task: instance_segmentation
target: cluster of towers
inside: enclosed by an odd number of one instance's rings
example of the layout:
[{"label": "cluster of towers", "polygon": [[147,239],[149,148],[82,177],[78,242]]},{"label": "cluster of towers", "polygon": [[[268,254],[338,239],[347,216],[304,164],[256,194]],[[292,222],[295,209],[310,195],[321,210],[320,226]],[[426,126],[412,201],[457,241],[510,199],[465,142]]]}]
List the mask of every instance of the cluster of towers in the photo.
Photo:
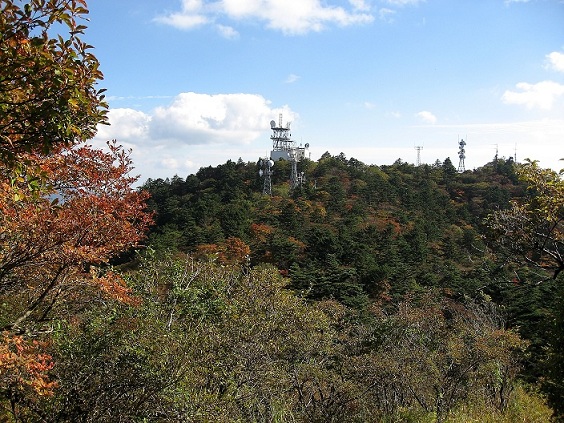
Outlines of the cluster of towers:
[{"label": "cluster of towers", "polygon": [[[269,123],[273,132],[270,138],[272,142],[272,149],[269,157],[262,158],[259,162],[260,169],[258,174],[264,178],[263,193],[268,195],[272,195],[272,183],[273,167],[278,160],[285,160],[291,162],[290,185],[291,189],[301,186],[305,180],[304,172],[298,172],[297,163],[306,157],[309,158],[309,144],[301,145],[297,146],[295,141],[291,140],[290,125],[289,121],[284,127],[282,121],[282,114],[279,114],[279,119],[278,123],[273,120]],[[463,138],[458,143],[459,147],[458,154],[459,159],[458,172],[465,172],[466,142]],[[421,161],[421,154],[422,146],[416,146],[417,154],[417,160],[416,165],[420,167]],[[496,151],[496,162],[497,160],[497,149]]]},{"label": "cluster of towers", "polygon": [[285,160],[291,162],[290,185],[291,189],[298,187],[304,182],[305,177],[303,172],[298,173],[297,167],[297,163],[306,157],[309,158],[308,143],[303,146],[297,146],[295,141],[291,140],[290,125],[289,121],[284,127],[282,123],[282,114],[279,114],[279,120],[278,124],[273,120],[269,123],[273,132],[270,138],[272,142],[272,150],[269,157],[261,159],[259,163],[260,166],[259,175],[264,178],[263,193],[271,196],[272,190],[272,186],[271,177],[273,173],[272,169],[276,161],[281,160]]}]

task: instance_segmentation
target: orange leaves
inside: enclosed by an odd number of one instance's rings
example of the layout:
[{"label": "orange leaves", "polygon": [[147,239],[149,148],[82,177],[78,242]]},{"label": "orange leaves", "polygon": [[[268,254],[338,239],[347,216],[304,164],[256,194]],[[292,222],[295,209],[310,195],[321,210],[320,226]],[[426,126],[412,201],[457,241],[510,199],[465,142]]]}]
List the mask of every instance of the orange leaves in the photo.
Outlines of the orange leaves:
[{"label": "orange leaves", "polygon": [[231,263],[244,263],[247,259],[250,254],[250,247],[246,244],[240,239],[236,237],[229,237],[225,242],[226,251],[225,252],[225,256],[226,262]]},{"label": "orange leaves", "polygon": [[[0,182],[0,283],[5,293],[20,295],[29,311],[38,310],[45,304],[55,300],[57,290],[81,284],[84,280],[93,277],[87,270],[94,266],[106,263],[117,255],[139,245],[151,221],[151,214],[145,212],[146,193],[133,190],[132,185],[137,178],[129,176],[131,164],[128,151],[111,142],[108,152],[85,146],[70,149],[56,148],[54,153],[47,156],[36,154],[26,155],[26,161],[31,168],[41,169],[42,179],[38,189],[29,185],[29,177],[23,171],[15,184]],[[134,305],[137,301],[130,296],[126,286],[114,274],[98,281],[103,291],[115,299]],[[22,193],[16,201],[13,197],[13,192]],[[19,321],[19,316],[12,316],[12,322]]]},{"label": "orange leaves", "polygon": [[52,395],[54,390],[57,386],[57,382],[49,380],[48,372],[53,368],[54,364],[50,355],[40,352],[46,345],[37,341],[30,342],[25,340],[20,336],[11,336],[4,332],[0,341],[0,385],[5,389],[19,392],[29,390],[40,396],[48,396]]},{"label": "orange leaves", "polygon": [[265,243],[270,235],[274,232],[274,228],[270,225],[259,223],[252,223],[250,228],[254,238],[261,243]]},{"label": "orange leaves", "polygon": [[113,272],[109,272],[105,275],[100,277],[93,275],[93,282],[99,285],[101,290],[111,297],[122,303],[133,306],[137,306],[141,304],[142,300],[132,294],[132,290],[126,284],[121,276]]},{"label": "orange leaves", "polygon": [[231,237],[221,244],[205,244],[199,245],[196,249],[195,256],[199,258],[207,258],[214,257],[218,259],[220,263],[229,265],[242,264],[246,262],[251,252],[250,247],[240,239],[236,237]]}]

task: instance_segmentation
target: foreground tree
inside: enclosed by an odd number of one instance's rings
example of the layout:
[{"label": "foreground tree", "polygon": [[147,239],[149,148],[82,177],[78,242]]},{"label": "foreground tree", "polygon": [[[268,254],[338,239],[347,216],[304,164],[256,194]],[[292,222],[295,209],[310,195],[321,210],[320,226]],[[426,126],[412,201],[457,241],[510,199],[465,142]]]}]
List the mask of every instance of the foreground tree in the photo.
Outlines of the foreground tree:
[{"label": "foreground tree", "polygon": [[114,143],[109,143],[110,152],[103,152],[87,146],[67,150],[63,149],[46,157],[33,155],[27,156],[26,160],[41,168],[49,184],[39,196],[29,195],[29,185],[24,177],[16,184],[0,183],[0,295],[10,298],[13,305],[11,312],[2,315],[2,329],[26,333],[35,324],[43,325],[58,299],[70,295],[68,289],[76,289],[78,279],[84,282],[93,281],[109,292],[126,300],[118,278],[111,279],[107,274],[103,279],[98,266],[102,265],[118,254],[138,245],[150,223],[150,215],[143,211],[146,194],[135,191],[131,185],[137,179],[130,176],[131,164],[128,153]]},{"label": "foreground tree", "polygon": [[527,184],[527,195],[523,201],[514,201],[509,209],[497,211],[489,216],[487,223],[492,232],[490,238],[495,247],[510,261],[521,263],[549,272],[554,280],[564,269],[564,187],[563,172],[558,173],[549,169],[541,169],[537,162],[529,161],[521,166],[517,172],[520,179]]},{"label": "foreground tree", "polygon": [[103,100],[102,90],[96,88],[96,84],[102,77],[98,61],[90,51],[91,47],[80,39],[86,27],[82,23],[87,12],[85,0],[31,0],[27,2],[0,0],[0,159],[4,162],[19,162],[18,155],[24,152],[38,151],[47,152],[57,145],[70,145],[90,139],[95,134],[97,125],[105,120],[106,106]]},{"label": "foreground tree", "polygon": [[[0,315],[0,328],[4,333],[2,348],[12,355],[10,360],[0,360],[0,378],[7,380],[28,380],[27,386],[41,386],[46,383],[49,356],[37,356],[38,345],[30,343],[30,339],[48,339],[47,335],[53,331],[52,319],[61,315],[75,315],[97,297],[92,293],[97,290],[128,304],[138,303],[121,277],[103,269],[111,258],[138,245],[151,221],[151,216],[144,211],[146,194],[133,190],[132,185],[137,178],[129,176],[131,165],[130,154],[114,143],[109,143],[109,151],[105,152],[86,146],[70,148],[56,146],[49,155],[29,154],[20,156],[34,169],[40,169],[45,183],[38,192],[25,174],[18,175],[17,179],[0,181]],[[20,395],[21,384],[15,383],[2,388],[0,400],[9,402],[12,412],[16,417],[17,403],[26,398]],[[29,368],[37,367],[41,372],[28,372],[28,377],[19,377],[26,368],[9,363],[30,363]],[[35,390],[40,395],[49,394],[49,389]]]},{"label": "foreground tree", "polygon": [[543,384],[558,418],[564,421],[564,348],[564,333],[562,322],[564,315],[564,288],[561,283],[564,264],[564,171],[557,172],[539,167],[537,162],[529,161],[520,167],[517,173],[521,180],[527,184],[527,195],[523,201],[514,201],[508,210],[500,210],[489,216],[486,222],[490,229],[489,239],[493,247],[505,262],[528,266],[537,272],[535,283],[546,282],[550,278],[555,281],[551,304],[546,304],[548,318],[544,325],[548,327],[545,344],[540,346],[545,353],[543,371],[545,375]]}]

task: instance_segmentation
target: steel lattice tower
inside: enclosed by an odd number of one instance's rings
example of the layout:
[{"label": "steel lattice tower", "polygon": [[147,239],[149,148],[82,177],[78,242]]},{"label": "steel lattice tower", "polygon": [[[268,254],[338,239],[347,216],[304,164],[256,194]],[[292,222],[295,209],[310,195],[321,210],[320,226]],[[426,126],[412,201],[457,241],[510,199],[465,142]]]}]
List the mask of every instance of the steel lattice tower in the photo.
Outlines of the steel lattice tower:
[{"label": "steel lattice tower", "polygon": [[460,172],[461,173],[465,171],[465,162],[464,164],[465,156],[465,147],[466,143],[462,138],[459,143],[459,159],[458,172]]},{"label": "steel lattice tower", "polygon": [[268,158],[260,159],[259,165],[262,167],[259,171],[259,176],[264,177],[263,190],[263,194],[268,195],[272,195],[272,182],[271,177],[273,173],[272,168],[275,162]]},{"label": "steel lattice tower", "polygon": [[415,148],[417,152],[416,166],[419,167],[421,164],[421,151],[423,148],[423,146],[415,146]]}]

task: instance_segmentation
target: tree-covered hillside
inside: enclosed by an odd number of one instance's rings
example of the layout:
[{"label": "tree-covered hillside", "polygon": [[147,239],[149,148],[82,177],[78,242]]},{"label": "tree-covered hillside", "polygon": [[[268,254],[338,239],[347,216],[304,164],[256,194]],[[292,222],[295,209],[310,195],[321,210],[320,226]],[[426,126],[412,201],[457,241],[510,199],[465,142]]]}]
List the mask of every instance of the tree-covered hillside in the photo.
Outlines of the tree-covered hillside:
[{"label": "tree-covered hillside", "polygon": [[510,262],[495,246],[491,228],[486,226],[488,215],[510,209],[512,200],[526,200],[530,195],[525,181],[520,180],[516,172],[518,166],[512,160],[498,159],[475,170],[458,173],[449,158],[431,165],[415,166],[398,160],[391,166],[368,165],[344,155],[332,156],[326,152],[317,162],[307,161],[300,163],[308,181],[292,191],[288,185],[289,162],[279,161],[275,166],[272,196],[262,195],[262,183],[256,163],[228,162],[220,166],[204,168],[185,179],[148,180],[142,187],[151,194],[148,207],[155,212],[156,224],[150,234],[150,244],[157,250],[165,249],[193,254],[199,257],[221,257],[236,245],[240,254],[248,254],[249,264],[271,263],[287,279],[290,289],[300,296],[310,300],[336,300],[346,306],[361,311],[377,305],[391,312],[407,297],[432,291],[455,301],[490,302],[499,306],[507,328],[515,328],[528,343],[522,375],[528,382],[537,383],[546,375],[550,354],[547,349],[555,335],[548,329],[561,303],[557,282],[542,270]]},{"label": "tree-covered hillside", "polygon": [[205,168],[185,179],[149,180],[142,187],[152,195],[148,206],[156,212],[156,224],[150,235],[152,247],[194,252],[211,243],[218,248],[230,238],[238,238],[250,247],[250,264],[270,262],[291,279],[293,288],[306,292],[309,299],[334,298],[348,305],[362,306],[368,300],[395,299],[421,287],[438,287],[449,291],[452,296],[473,295],[498,282],[491,271],[495,266],[487,251],[483,236],[483,220],[491,211],[507,208],[511,198],[523,196],[525,187],[517,182],[512,161],[501,160],[472,172],[458,174],[450,161],[417,167],[398,161],[390,166],[370,166],[352,158],[347,160],[343,154],[335,157],[325,154],[319,161],[302,163],[309,182],[290,192],[287,181],[288,162],[277,163],[272,196],[262,195],[262,183],[255,164],[230,161],[215,168]]},{"label": "tree-covered hillside", "polygon": [[363,422],[544,422],[562,417],[562,321],[564,185],[561,175],[529,163],[520,166],[500,159],[477,170],[458,174],[450,161],[417,167],[398,161],[392,166],[369,166],[342,154],[300,163],[308,179],[299,189],[288,189],[289,162],[277,162],[272,196],[263,195],[256,164],[240,162],[205,168],[188,177],[149,181],[136,190],[130,153],[114,141],[104,151],[84,144],[106,120],[107,104],[97,86],[102,76],[90,46],[81,41],[87,9],[85,0],[35,0],[28,2],[1,0],[0,5],[0,417],[1,423],[214,422],[358,423]]}]

